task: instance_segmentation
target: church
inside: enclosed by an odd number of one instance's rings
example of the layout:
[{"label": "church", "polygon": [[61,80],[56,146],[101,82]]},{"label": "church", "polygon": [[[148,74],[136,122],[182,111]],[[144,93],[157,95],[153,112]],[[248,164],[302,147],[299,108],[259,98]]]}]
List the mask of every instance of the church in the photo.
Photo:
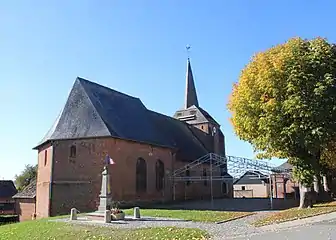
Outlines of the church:
[{"label": "church", "polygon": [[34,149],[38,151],[38,170],[36,188],[36,217],[40,218],[64,214],[69,214],[71,208],[75,207],[82,212],[95,211],[99,204],[99,197],[101,185],[101,173],[103,169],[105,156],[110,156],[115,164],[108,166],[110,174],[110,183],[113,200],[128,204],[153,203],[165,203],[178,200],[209,199],[210,194],[217,198],[232,197],[232,178],[227,173],[227,166],[212,172],[213,176],[222,176],[226,174],[231,181],[213,181],[211,194],[208,180],[196,181],[191,180],[175,182],[171,176],[177,169],[186,168],[183,174],[191,179],[209,175],[209,163],[203,163],[189,169],[187,165],[211,152],[225,156],[225,146],[224,135],[220,129],[220,124],[205,110],[199,105],[190,61],[188,58],[186,74],[186,89],[183,109],[179,109],[172,117],[147,109],[140,99],[120,92],[79,77],[75,81],[63,109],[51,128]]}]

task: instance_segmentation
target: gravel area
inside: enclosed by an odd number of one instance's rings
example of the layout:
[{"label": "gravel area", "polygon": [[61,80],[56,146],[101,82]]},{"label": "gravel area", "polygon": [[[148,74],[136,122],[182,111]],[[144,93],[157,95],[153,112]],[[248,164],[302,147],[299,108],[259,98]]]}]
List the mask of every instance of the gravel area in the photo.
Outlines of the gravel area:
[{"label": "gravel area", "polygon": [[[258,234],[262,230],[254,227],[249,224],[261,217],[263,217],[271,212],[258,212],[253,215],[227,222],[219,224],[213,223],[205,223],[188,221],[176,219],[146,217],[142,217],[142,220],[138,220],[120,221],[107,224],[101,221],[93,220],[88,220],[84,217],[79,217],[77,221],[70,221],[74,224],[88,224],[98,226],[104,226],[116,228],[135,228],[158,227],[162,227],[171,226],[185,228],[197,228],[202,229],[206,231],[211,235],[213,240],[227,239],[239,237],[254,234]],[[56,219],[52,221],[70,222],[68,219]]]}]

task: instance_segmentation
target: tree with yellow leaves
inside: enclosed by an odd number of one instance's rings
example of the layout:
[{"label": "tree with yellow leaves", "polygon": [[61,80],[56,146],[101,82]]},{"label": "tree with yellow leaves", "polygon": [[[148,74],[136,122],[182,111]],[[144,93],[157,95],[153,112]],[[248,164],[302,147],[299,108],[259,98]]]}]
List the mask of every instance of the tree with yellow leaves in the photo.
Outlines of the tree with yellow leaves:
[{"label": "tree with yellow leaves", "polygon": [[336,136],[336,47],[320,37],[310,40],[294,38],[283,44],[275,46],[264,52],[256,54],[249,63],[242,71],[238,82],[234,86],[228,105],[231,115],[231,121],[239,138],[248,142],[253,146],[259,158],[269,158],[274,157],[288,159],[295,169],[295,178],[301,182],[301,191],[300,208],[312,206],[312,202],[306,200],[310,198],[309,190],[313,184],[314,176],[319,175],[321,171],[321,155],[324,147],[332,141]]}]

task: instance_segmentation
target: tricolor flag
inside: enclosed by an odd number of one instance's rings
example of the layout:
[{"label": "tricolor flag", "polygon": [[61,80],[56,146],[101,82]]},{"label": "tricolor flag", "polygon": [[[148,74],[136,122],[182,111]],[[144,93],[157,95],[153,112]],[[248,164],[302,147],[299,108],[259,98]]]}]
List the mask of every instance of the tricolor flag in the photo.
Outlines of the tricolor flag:
[{"label": "tricolor flag", "polygon": [[110,165],[111,163],[111,165],[115,164],[115,163],[112,158],[108,155],[105,157],[105,163],[106,165]]}]

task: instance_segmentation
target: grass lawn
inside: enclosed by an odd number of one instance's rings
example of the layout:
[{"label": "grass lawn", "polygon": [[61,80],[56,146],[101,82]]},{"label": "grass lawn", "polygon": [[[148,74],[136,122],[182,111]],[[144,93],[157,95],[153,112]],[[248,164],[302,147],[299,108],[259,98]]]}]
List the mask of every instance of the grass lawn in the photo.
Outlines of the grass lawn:
[{"label": "grass lawn", "polygon": [[261,226],[284,222],[289,221],[306,218],[323,214],[330,213],[336,211],[336,202],[330,202],[332,203],[316,204],[312,207],[314,208],[307,209],[303,209],[293,208],[275,213],[268,216],[262,219],[260,219],[253,223],[254,226]]},{"label": "grass lawn", "polygon": [[[188,210],[174,210],[152,209],[141,209],[140,212],[142,216],[159,217],[163,217],[179,219],[188,220],[198,222],[217,222],[228,221],[247,216],[253,214],[249,212],[240,212],[210,211]],[[124,210],[127,215],[133,215],[133,209],[127,209],[129,210]]]},{"label": "grass lawn", "polygon": [[39,220],[37,221],[30,221],[19,223],[0,226],[1,240],[17,240],[22,239],[37,240],[41,239],[50,240],[79,240],[77,239],[89,240],[93,239],[98,240],[121,240],[119,239],[128,240],[138,240],[143,239],[156,240],[190,239],[199,240],[208,239],[208,235],[206,232],[199,229],[187,229],[171,227],[157,228],[146,228],[130,230],[131,229],[118,229],[110,227],[96,227],[85,225],[78,225],[55,222],[49,222],[46,220]]}]

